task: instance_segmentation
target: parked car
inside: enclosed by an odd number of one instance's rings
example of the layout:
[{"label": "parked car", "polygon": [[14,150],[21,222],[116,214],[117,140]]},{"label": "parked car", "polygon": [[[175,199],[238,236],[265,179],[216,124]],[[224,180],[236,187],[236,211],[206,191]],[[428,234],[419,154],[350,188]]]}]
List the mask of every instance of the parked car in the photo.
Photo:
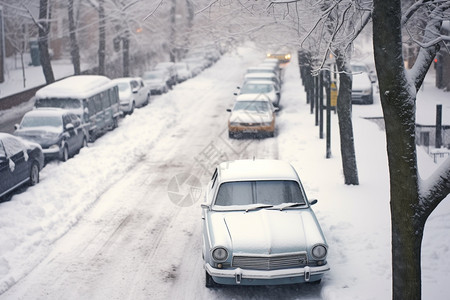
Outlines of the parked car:
[{"label": "parked car", "polygon": [[278,108],[274,107],[270,99],[265,94],[244,94],[237,96],[233,109],[227,109],[228,112],[231,112],[228,122],[228,127],[229,137],[232,138],[242,137],[246,135],[249,135],[257,137],[262,136],[266,136],[273,137],[275,133],[275,114],[278,110]]},{"label": "parked car", "polygon": [[143,80],[139,77],[134,78],[128,77],[123,78],[117,78],[112,81],[118,85],[119,92],[120,106],[121,111],[125,114],[132,114],[135,107],[141,107],[146,105],[149,103],[151,94],[150,90],[150,86],[146,85]]},{"label": "parked car", "polygon": [[159,70],[161,71],[149,71],[144,73],[142,77],[146,85],[148,85],[150,89],[151,94],[160,94],[167,93],[169,89],[168,83],[169,79],[167,72],[163,71]]},{"label": "parked car", "polygon": [[281,91],[281,83],[278,76],[272,73],[248,73],[244,75],[244,83],[247,81],[268,81],[266,80],[273,81],[276,85],[277,89],[277,93]]},{"label": "parked car", "polygon": [[327,260],[328,245],[317,219],[311,207],[317,200],[309,201],[296,171],[289,163],[277,160],[238,160],[221,163],[216,169],[206,189],[205,203],[201,204],[202,210],[203,240],[202,253],[206,278],[206,287],[211,287],[217,284],[234,285],[274,285],[310,282],[319,283],[326,272],[330,270]]},{"label": "parked car", "polygon": [[[277,89],[276,84],[272,81],[268,81],[270,80],[265,81],[261,80],[262,81],[247,81],[239,90],[239,95],[246,94],[263,94],[267,96],[275,107],[279,106],[280,97],[280,93]],[[234,94],[237,95],[237,93]]]},{"label": "parked car", "polygon": [[247,69],[246,74],[253,73],[268,73],[277,75],[279,78],[280,82],[282,81],[280,77],[280,72],[279,74],[276,70],[276,68],[269,66],[257,66],[253,67],[250,67]]},{"label": "parked car", "polygon": [[352,84],[352,103],[367,104],[373,104],[373,85],[374,81],[371,79],[370,72],[367,66],[363,64],[351,64],[352,74],[353,79]]},{"label": "parked car", "polygon": [[204,59],[197,57],[187,57],[182,60],[182,62],[186,63],[188,65],[193,77],[194,77],[201,73],[205,68],[205,66]]},{"label": "parked car", "polygon": [[176,85],[178,81],[177,76],[177,72],[175,67],[175,63],[171,62],[160,62],[162,63],[158,63],[155,67],[154,70],[165,70],[168,74],[169,79],[167,83],[170,89],[172,86]]},{"label": "parked car", "polygon": [[192,77],[192,73],[190,70],[189,65],[185,62],[178,62],[174,64],[177,72],[177,77],[178,83],[180,83]]},{"label": "parked car", "polygon": [[7,133],[0,133],[0,198],[27,182],[31,186],[37,184],[39,181],[39,174],[44,165],[44,156],[40,145],[29,141],[24,140]]},{"label": "parked car", "polygon": [[15,135],[40,145],[46,159],[58,159],[62,161],[67,161],[72,156],[79,152],[80,149],[87,146],[87,134],[81,123],[79,117],[73,113],[62,109],[43,108],[33,110],[26,113],[23,117],[21,123],[16,125]]},{"label": "parked car", "polygon": [[109,130],[116,128],[119,124],[119,120],[122,115],[119,102],[118,87],[112,80],[107,77],[98,75],[78,75],[68,77],[45,86],[37,91],[35,97],[35,108],[42,108],[51,107],[65,109],[74,113],[80,117],[89,134],[89,140],[93,142],[102,134]]}]

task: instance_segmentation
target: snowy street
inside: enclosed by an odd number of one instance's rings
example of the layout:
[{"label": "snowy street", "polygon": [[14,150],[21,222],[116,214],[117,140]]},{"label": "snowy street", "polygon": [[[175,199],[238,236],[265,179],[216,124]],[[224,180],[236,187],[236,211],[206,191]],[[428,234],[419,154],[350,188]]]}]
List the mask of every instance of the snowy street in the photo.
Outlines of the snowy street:
[{"label": "snowy street", "polygon": [[[354,124],[360,186],[344,186],[338,136],[337,115],[332,114],[332,159],[325,160],[325,140],[318,139],[319,131],[309,110],[301,83],[296,58],[287,66],[281,99],[281,109],[277,116],[277,132],[274,138],[232,140],[228,138],[226,109],[232,106],[236,86],[240,85],[246,68],[259,63],[265,56],[250,48],[239,48],[237,52],[227,54],[197,77],[176,86],[167,94],[152,97],[150,104],[125,117],[117,129],[106,134],[66,162],[51,161],[43,170],[39,184],[13,196],[11,200],[0,204],[0,299],[282,299],[389,299],[391,294],[391,277],[389,183],[384,132],[373,122],[361,118],[360,114],[380,111],[378,94],[372,106],[354,106]],[[303,285],[260,287],[223,287],[212,289],[205,288],[201,252],[201,203],[205,187],[217,162],[251,157],[289,160],[296,168],[310,199],[318,198],[319,202],[313,206],[330,247],[328,261],[332,270],[323,278],[321,285]],[[441,299],[450,293],[450,254],[450,201],[447,197],[429,219],[423,243],[423,299]],[[428,156],[420,152],[419,160],[422,174],[425,178],[436,166]],[[186,174],[201,181],[198,189],[177,185]]]}]

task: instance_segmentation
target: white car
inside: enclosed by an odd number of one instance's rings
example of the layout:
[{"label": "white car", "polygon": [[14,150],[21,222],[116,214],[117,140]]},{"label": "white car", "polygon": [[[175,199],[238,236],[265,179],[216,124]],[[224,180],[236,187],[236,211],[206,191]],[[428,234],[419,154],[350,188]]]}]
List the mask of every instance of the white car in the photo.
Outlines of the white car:
[{"label": "white car", "polygon": [[373,84],[374,82],[370,76],[370,72],[368,68],[365,64],[358,64],[354,63],[356,64],[351,64],[352,74],[353,79],[352,86],[352,103],[369,104],[373,104]]},{"label": "white car", "polygon": [[[243,86],[239,90],[239,95],[246,94],[263,94],[267,96],[275,107],[279,107],[280,97],[280,93],[277,89],[276,85],[273,81],[267,80],[262,80],[260,81],[249,81],[245,82]],[[237,95],[237,93],[234,94]]]},{"label": "white car", "polygon": [[185,62],[179,62],[175,63],[175,66],[177,74],[177,79],[178,83],[180,83],[192,77],[192,73],[190,70],[189,65]]},{"label": "white car", "polygon": [[126,77],[122,78],[117,78],[112,81],[118,85],[119,92],[120,106],[121,111],[125,114],[133,114],[135,107],[140,107],[144,106],[148,104],[150,100],[150,87],[145,84],[141,77],[136,77],[132,78],[130,77]]},{"label": "white car", "polygon": [[330,269],[327,261],[328,245],[319,223],[311,206],[318,201],[308,199],[297,172],[288,162],[273,160],[257,160],[240,160],[223,162],[216,168],[206,189],[205,201],[202,205],[202,226],[203,230],[202,251],[205,273],[205,286],[209,288],[218,284],[229,285],[274,285],[303,283],[307,282],[319,284],[324,276]]},{"label": "white car", "polygon": [[268,80],[274,82],[276,85],[277,92],[280,92],[281,90],[281,83],[279,78],[280,77],[272,73],[248,73],[244,75],[244,83],[248,81],[266,81]]},{"label": "white car", "polygon": [[145,82],[150,88],[151,95],[152,94],[160,94],[167,93],[169,89],[168,80],[169,82],[169,76],[167,72],[166,71],[156,70],[152,70],[154,71],[149,71],[144,73],[142,77]]}]

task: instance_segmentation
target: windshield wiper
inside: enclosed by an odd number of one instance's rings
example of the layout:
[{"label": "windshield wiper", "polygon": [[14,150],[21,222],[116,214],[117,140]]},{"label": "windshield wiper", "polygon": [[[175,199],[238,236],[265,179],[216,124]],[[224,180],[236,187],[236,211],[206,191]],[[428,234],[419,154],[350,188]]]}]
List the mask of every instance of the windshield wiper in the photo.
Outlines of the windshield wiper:
[{"label": "windshield wiper", "polygon": [[253,206],[248,208],[247,207],[245,211],[248,212],[250,210],[254,210],[264,208],[270,208],[274,206],[272,205],[257,205]]},{"label": "windshield wiper", "polygon": [[281,211],[286,208],[290,208],[294,207],[305,206],[305,203],[285,203],[287,204],[282,205],[284,204],[278,206],[277,209],[279,209]]}]

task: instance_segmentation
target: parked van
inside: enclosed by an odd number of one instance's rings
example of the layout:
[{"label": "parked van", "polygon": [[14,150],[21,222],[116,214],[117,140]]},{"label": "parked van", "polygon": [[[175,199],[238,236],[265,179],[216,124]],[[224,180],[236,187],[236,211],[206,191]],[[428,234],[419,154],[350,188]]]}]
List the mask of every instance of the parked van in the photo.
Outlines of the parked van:
[{"label": "parked van", "polygon": [[101,134],[107,130],[116,128],[118,125],[118,121],[121,115],[117,84],[107,77],[96,75],[79,75],[69,77],[48,85],[37,91],[35,105],[36,108],[49,107],[63,108],[72,112],[79,116],[83,123],[89,135],[89,140],[92,142]]}]

